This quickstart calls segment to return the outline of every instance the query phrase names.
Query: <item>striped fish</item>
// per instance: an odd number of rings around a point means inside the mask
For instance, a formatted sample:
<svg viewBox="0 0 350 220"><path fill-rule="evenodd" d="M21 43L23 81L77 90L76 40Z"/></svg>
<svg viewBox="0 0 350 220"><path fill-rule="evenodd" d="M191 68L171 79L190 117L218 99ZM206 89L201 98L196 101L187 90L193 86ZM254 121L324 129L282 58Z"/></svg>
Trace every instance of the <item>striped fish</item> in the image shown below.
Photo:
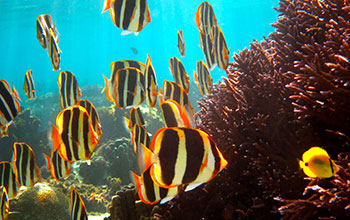
<svg viewBox="0 0 350 220"><path fill-rule="evenodd" d="M213 44L210 37L210 34L206 34L200 33L200 41L202 50L207 64L209 68L209 69L213 70L216 67L217 63L216 58L213 52Z"/></svg>
<svg viewBox="0 0 350 220"><path fill-rule="evenodd" d="M141 201L147 204L155 204L159 202L163 204L169 201L175 197L181 190L182 186L170 188L165 188L161 187L154 183L154 182L151 177L150 173L150 169L147 169L147 170L143 172L141 176L139 176L133 172L131 171L133 181L137 189L138 194Z"/></svg>
<svg viewBox="0 0 350 220"><path fill-rule="evenodd" d="M177 33L177 42L178 42L177 46L181 55L181 57L184 57L185 55L185 47L186 47L183 35L183 31L182 30L178 30Z"/></svg>
<svg viewBox="0 0 350 220"><path fill-rule="evenodd" d="M103 13L110 8L110 13L113 23L119 28L123 30L122 35L133 33L137 36L140 31L151 21L150 13L147 2L146 0L105 0L103 9L102 13Z"/></svg>
<svg viewBox="0 0 350 220"><path fill-rule="evenodd" d="M18 185L22 186L26 186L30 187L34 186L34 184L38 182L40 177L40 174L38 166L36 162L35 156L33 151L29 145L23 142L15 142L13 146L14 151L13 152L12 163L15 175L16 176Z"/></svg>
<svg viewBox="0 0 350 220"><path fill-rule="evenodd" d="M133 146L134 153L136 154L137 152L138 147L141 143L147 147L148 147L150 146L150 142L151 140L149 135L147 131L143 125L135 124L133 127L132 131L131 129L131 139Z"/></svg>
<svg viewBox="0 0 350 220"><path fill-rule="evenodd" d="M160 105L160 106L162 114L163 120L165 127L192 127L190 120L186 113L185 109L181 107L179 103L171 99L170 99L163 101Z"/></svg>
<svg viewBox="0 0 350 220"><path fill-rule="evenodd" d="M35 86L32 74L32 70L28 70L25 75L24 82L24 91L28 99L34 99L36 98L35 91Z"/></svg>
<svg viewBox="0 0 350 220"><path fill-rule="evenodd" d="M51 16L47 14L43 14L45 15L40 15L37 17L36 24L37 34L37 38L39 41L39 42L44 49L47 49L50 35L49 31L51 27L53 29L55 34L59 32L57 31L56 27L53 24Z"/></svg>
<svg viewBox="0 0 350 220"><path fill-rule="evenodd" d="M10 198L14 198L17 194L18 193L18 189L16 179L15 173L14 173L10 162L6 161L2 161L1 163L0 161L0 186L4 186L6 189L8 193L8 197Z"/></svg>
<svg viewBox="0 0 350 220"><path fill-rule="evenodd" d="M198 186L211 180L227 165L227 161L223 157L221 153L217 147L215 142L211 139L207 133L198 129L188 128L170 127L172 128L163 128L157 131L152 140L150 150L144 147L144 151L145 165L146 169L150 166L150 174L154 182L161 187L170 188L186 184L186 191L191 190Z"/></svg>
<svg viewBox="0 0 350 220"><path fill-rule="evenodd" d="M114 79L110 81L105 77L105 89L102 91L106 91L106 96L109 101L113 101L118 108L136 107L142 104L145 98L144 92L143 87L144 89L144 78L142 74L138 68L128 67L130 68L125 68L118 70L116 74Z"/></svg>
<svg viewBox="0 0 350 220"><path fill-rule="evenodd" d="M0 127L1 131L0 133L0 137L4 137L8 136L7 131L8 127L13 121L20 111L20 105L18 101L19 100L20 100L17 92L15 88L13 86L12 91L9 85L5 80L1 79L0 80Z"/></svg>
<svg viewBox="0 0 350 220"><path fill-rule="evenodd" d="M206 65L203 61L197 61L196 68L197 68L197 72L198 73L194 72L194 76L197 86L198 84L199 90L202 95L211 94L211 89L213 84L211 76L207 66Z"/></svg>
<svg viewBox="0 0 350 220"><path fill-rule="evenodd" d="M85 205L81 197L77 191L72 186L70 194L70 207L71 219L74 220L86 220L88 219Z"/></svg>
<svg viewBox="0 0 350 220"><path fill-rule="evenodd" d="M100 119L94 106L89 100L79 100L77 103L77 105L79 105L85 108L87 111L92 121L92 124L97 135L99 140L102 135L102 127L100 121Z"/></svg>
<svg viewBox="0 0 350 220"><path fill-rule="evenodd" d="M124 117L126 126L131 133L131 131L135 124L142 125L146 124L145 123L141 110L137 107L138 108L131 108L130 113L130 119Z"/></svg>
<svg viewBox="0 0 350 220"><path fill-rule="evenodd" d="M75 105L79 100L82 94L75 77L74 74L69 71L61 71L59 75L58 80L58 84L60 97L60 101L62 109Z"/></svg>
<svg viewBox="0 0 350 220"><path fill-rule="evenodd" d="M56 127L52 125L52 139L54 147L54 151L58 149L59 154L63 159L67 161L72 162L80 160L89 160L95 148L99 142L99 138L93 127L91 119L87 111L84 107L80 106L72 106L74 107L69 107L61 111L58 115L56 119Z"/></svg>
<svg viewBox="0 0 350 220"><path fill-rule="evenodd" d="M196 22L197 26L201 33L206 34L210 34L211 28L212 26L217 25L217 20L212 7L207 1L205 1L201 3L196 12Z"/></svg>
<svg viewBox="0 0 350 220"><path fill-rule="evenodd" d="M52 152L51 152L50 156L44 154L46 162L48 169L51 173L51 175L54 179L59 180L59 179L68 177L70 173L72 165L72 163L64 160L59 154L57 150Z"/></svg>
<svg viewBox="0 0 350 220"><path fill-rule="evenodd" d="M211 40L213 43L213 48L214 54L216 58L216 61L221 70L225 70L227 69L229 58L229 51L223 34L220 28L221 27L215 26L212 27L211 32Z"/></svg>
<svg viewBox="0 0 350 220"><path fill-rule="evenodd" d="M60 69L60 53L62 52L58 46L58 37L54 32L52 28L49 29L48 44L48 54L50 58L53 68L54 72L55 71Z"/></svg>
<svg viewBox="0 0 350 220"><path fill-rule="evenodd" d="M186 91L178 84L174 82L164 80L163 85L163 90L161 93L163 97L161 98L161 102L165 101L166 100L171 99L179 103L182 109L184 107L186 113L191 121L193 121L194 116L194 112L191 104L188 98ZM194 123L191 127L195 127Z"/></svg>
<svg viewBox="0 0 350 220"><path fill-rule="evenodd" d="M146 69L144 73L144 77L145 83L144 82L145 87L144 89L146 97L146 101L149 106L150 107L154 107L156 104L158 93L158 89L155 72L152 64L151 61L149 54L147 54Z"/></svg>
<svg viewBox="0 0 350 220"><path fill-rule="evenodd" d="M173 57L169 59L170 70L173 76L175 82L179 84L182 88L186 89L185 90L187 94L189 90L189 77L185 70L184 66L183 65L179 59L175 57Z"/></svg>
<svg viewBox="0 0 350 220"><path fill-rule="evenodd" d="M6 188L2 186L0 186L0 220L7 220L10 213L9 208L9 201L7 193Z"/></svg>

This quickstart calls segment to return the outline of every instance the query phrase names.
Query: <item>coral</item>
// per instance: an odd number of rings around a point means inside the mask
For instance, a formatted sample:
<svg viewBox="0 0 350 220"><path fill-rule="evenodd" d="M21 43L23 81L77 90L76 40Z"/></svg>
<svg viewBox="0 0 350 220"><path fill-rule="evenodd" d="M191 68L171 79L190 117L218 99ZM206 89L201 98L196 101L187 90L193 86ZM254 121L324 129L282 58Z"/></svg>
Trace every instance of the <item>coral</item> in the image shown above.
<svg viewBox="0 0 350 220"><path fill-rule="evenodd" d="M340 170L334 178L328 179L315 179L309 178L309 183L304 192L301 199L293 200L288 200L280 198L275 199L286 205L279 208L279 212L284 216L280 219L288 220L286 219L307 219L316 216L323 219L350 219L350 154L340 154L338 157L338 162L340 166Z"/></svg>
<svg viewBox="0 0 350 220"><path fill-rule="evenodd" d="M31 219L44 220L48 219L53 220L70 220L69 205L69 198L62 192L56 188L50 186L46 184L38 183L33 187L25 189L19 193L17 200L10 200L10 206L11 212L17 212L9 216L9 220L26 219Z"/></svg>
<svg viewBox="0 0 350 220"><path fill-rule="evenodd" d="M49 151L47 139L47 131L39 131L39 129L41 122L37 117L31 115L31 109L25 109L16 117L14 121L10 126L8 131L9 137L1 138L0 141L0 145L2 149L0 156L0 161L6 161L4 160L10 161L12 157L13 149L13 142L24 142L28 144L33 150L36 156L36 160L39 165L40 166L44 164L44 159L41 153Z"/></svg>

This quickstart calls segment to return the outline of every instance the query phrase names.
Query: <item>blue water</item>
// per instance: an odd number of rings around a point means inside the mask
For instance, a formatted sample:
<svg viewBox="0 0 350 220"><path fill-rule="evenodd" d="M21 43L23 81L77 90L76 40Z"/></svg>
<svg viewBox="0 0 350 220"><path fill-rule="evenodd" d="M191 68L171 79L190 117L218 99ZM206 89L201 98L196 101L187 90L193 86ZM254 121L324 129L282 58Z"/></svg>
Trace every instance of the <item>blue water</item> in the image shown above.
<svg viewBox="0 0 350 220"><path fill-rule="evenodd" d="M150 54L157 75L158 85L162 85L163 80L173 80L169 68L169 59L174 56L180 58L192 80L197 60L205 60L199 44L199 32L195 23L195 13L202 0L149 0L148 4L150 9L152 21L141 31L137 37L133 35L121 36L121 30L114 26L108 11L102 14L103 0L0 0L0 78L5 79L11 84L13 83L20 93L20 97L24 98L23 85L24 73L31 68L39 96L49 92L58 92L57 79L60 71L69 70L75 74L80 87L91 84L104 84L102 74L110 76L110 63L117 60L130 59L146 62L146 53ZM278 7L278 0L212 0L211 3L230 50L230 62L233 62L232 54L247 47L253 39L261 40L275 29L270 24L277 20L277 13L272 7ZM59 34L59 46L62 51L61 58L61 70L53 71L47 51L42 48L36 37L36 19L38 15L49 13L56 23ZM186 56L181 58L177 45L177 29L183 30L186 47ZM211 72L215 83L226 73L217 67ZM139 54L134 54L131 48L136 48Z"/></svg>

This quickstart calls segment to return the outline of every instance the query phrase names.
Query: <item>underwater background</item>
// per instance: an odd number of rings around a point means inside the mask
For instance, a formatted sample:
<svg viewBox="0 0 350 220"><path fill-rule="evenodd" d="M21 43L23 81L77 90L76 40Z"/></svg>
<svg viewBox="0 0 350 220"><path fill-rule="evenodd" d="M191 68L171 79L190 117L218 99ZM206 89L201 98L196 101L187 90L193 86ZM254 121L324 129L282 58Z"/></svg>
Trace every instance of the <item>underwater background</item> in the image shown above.
<svg viewBox="0 0 350 220"><path fill-rule="evenodd" d="M350 6L348 0L216 0L208 1L212 6L229 48L229 66L226 71L215 68L211 73L214 83L213 94L206 96L200 94L192 76L198 60L204 60L199 40L199 31L195 22L195 13L202 0L173 0L147 1L152 20L136 37L133 33L122 37L121 30L114 25L108 11L102 14L103 0L70 1L0 0L0 78L15 86L21 98L21 111L9 128L9 137L0 138L0 161L11 161L12 147L14 141L24 141L33 148L41 174L40 183L23 191L17 200L10 200L10 210L18 213L9 215L9 220L24 219L69 219L69 191L72 186L80 193L91 218L104 219L114 220L159 219L165 220L176 219L344 219L350 218L350 57ZM137 170L137 159L133 152L129 133L125 127L123 117L129 117L129 110L114 108L101 91L105 85L102 74L109 77L111 61L130 59L145 63L147 53L151 57L159 87L166 80L173 80L169 68L169 59L174 56L178 57L184 65L191 82L189 96L197 116L196 127L208 133L215 141L229 165L213 180L189 192L182 192L173 200L163 205L146 205L140 201L135 188L131 183L129 170ZM57 82L59 72L69 70L75 75L82 92L82 99L88 99L94 104L101 120L103 134L89 165L85 163L76 163L68 179L57 181L51 178L42 153L48 154L52 146L49 136L57 115L61 110ZM340 168L339 172L331 178L308 178L297 164L303 153L313 146L319 146L325 149ZM62 51L59 71L53 71L49 57L36 38L36 17L46 13L51 15L59 33L59 46ZM163 125L158 103L158 111L142 105L147 130L153 135ZM24 73L32 69L38 98L29 101L23 92ZM177 45L177 32L182 29L186 46L186 56L181 58Z"/></svg>

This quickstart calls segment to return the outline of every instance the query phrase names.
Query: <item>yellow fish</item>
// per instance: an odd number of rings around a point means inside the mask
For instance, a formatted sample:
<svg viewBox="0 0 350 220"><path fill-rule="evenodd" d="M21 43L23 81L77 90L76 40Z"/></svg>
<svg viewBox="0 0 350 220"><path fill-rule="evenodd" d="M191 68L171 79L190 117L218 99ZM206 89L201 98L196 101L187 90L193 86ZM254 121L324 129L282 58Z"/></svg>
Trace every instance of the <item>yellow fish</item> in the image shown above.
<svg viewBox="0 0 350 220"><path fill-rule="evenodd" d="M319 147L312 147L303 154L302 159L299 163L300 167L301 167L306 175L310 177L328 178L334 176L334 174L338 172L339 171L339 167L335 164L333 160L331 160L327 152L323 149Z"/></svg>

